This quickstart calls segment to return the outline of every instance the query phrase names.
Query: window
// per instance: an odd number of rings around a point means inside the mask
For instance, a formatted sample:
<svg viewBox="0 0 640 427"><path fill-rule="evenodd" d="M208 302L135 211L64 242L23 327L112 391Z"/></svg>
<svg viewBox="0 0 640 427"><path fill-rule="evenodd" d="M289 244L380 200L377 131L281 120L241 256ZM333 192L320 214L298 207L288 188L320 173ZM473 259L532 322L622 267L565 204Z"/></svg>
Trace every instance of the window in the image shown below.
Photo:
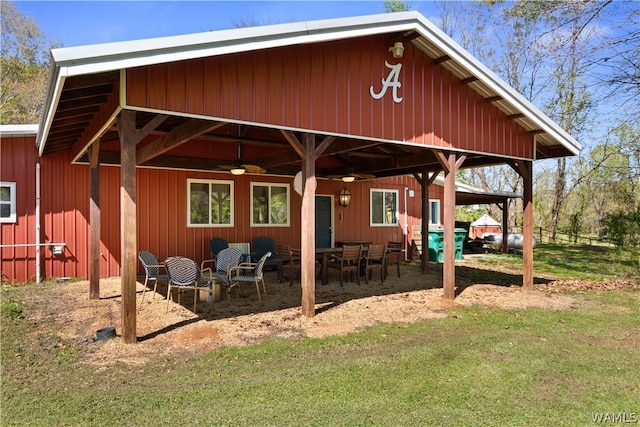
<svg viewBox="0 0 640 427"><path fill-rule="evenodd" d="M214 181L190 179L187 181L188 191L188 216L187 220L188 226L199 227L233 226L233 181Z"/></svg>
<svg viewBox="0 0 640 427"><path fill-rule="evenodd" d="M15 182L0 182L0 222L5 223L14 223L17 221L16 212L16 186Z"/></svg>
<svg viewBox="0 0 640 427"><path fill-rule="evenodd" d="M289 185L283 184L251 183L251 226L289 226L289 197Z"/></svg>
<svg viewBox="0 0 640 427"><path fill-rule="evenodd" d="M429 202L429 224L432 225L440 225L440 200L438 199L430 199Z"/></svg>
<svg viewBox="0 0 640 427"><path fill-rule="evenodd" d="M372 226L381 226L398 225L398 190L387 190L371 189L370 198L371 203L370 210L370 222Z"/></svg>

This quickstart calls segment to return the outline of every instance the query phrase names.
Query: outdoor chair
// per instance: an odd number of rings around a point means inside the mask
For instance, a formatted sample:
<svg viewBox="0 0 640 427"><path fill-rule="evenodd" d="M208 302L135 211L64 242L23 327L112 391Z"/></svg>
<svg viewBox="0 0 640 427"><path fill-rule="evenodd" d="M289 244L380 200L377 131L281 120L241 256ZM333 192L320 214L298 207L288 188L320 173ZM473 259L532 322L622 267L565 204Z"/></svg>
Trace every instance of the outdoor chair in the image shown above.
<svg viewBox="0 0 640 427"><path fill-rule="evenodd" d="M158 261L155 255L150 252L142 250L140 251L138 256L145 271L145 278L142 297L140 304L143 303L147 287L150 281L154 281L154 294L152 298L154 298L157 290L157 284L159 280L168 282L169 278L168 274L161 274L161 269L165 269L164 264Z"/></svg>
<svg viewBox="0 0 640 427"><path fill-rule="evenodd" d="M213 278L211 270L207 268L202 272L195 261L185 257L176 256L167 258L164 263L170 279L167 294L167 311L169 306L169 301L172 297L172 288L178 288L178 304L180 304L180 296L183 291L189 290L193 290L194 294L194 315L196 312L196 307L198 296L200 290L206 290L212 296L212 288Z"/></svg>
<svg viewBox="0 0 640 427"><path fill-rule="evenodd" d="M347 272L351 275L349 280L353 281L353 274L355 271L358 285L360 284L360 276L359 278L362 253L362 245L346 245L342 247L342 254L339 256L333 255L327 264L329 268L339 269L340 273L340 283L343 287L343 278Z"/></svg>
<svg viewBox="0 0 640 427"><path fill-rule="evenodd" d="M287 245L278 244L277 247L277 255L276 259L278 263L278 272L279 282L281 284L286 274L290 281L290 285L292 287L294 275L297 276L300 272L301 267L299 254L294 255L293 250Z"/></svg>
<svg viewBox="0 0 640 427"><path fill-rule="evenodd" d="M253 251L251 254L251 262L256 263L268 252L275 253L275 243L273 239L266 236L256 238L253 242ZM277 271L279 264L278 260L274 257L267 260L264 267L264 271Z"/></svg>
<svg viewBox="0 0 640 427"><path fill-rule="evenodd" d="M209 246L211 253L211 259L206 260L202 261L201 266L201 270L207 264L211 264L210 269L215 270L216 268L215 263L218 255L220 251L229 247L228 243L225 239L218 237L214 237L209 242Z"/></svg>
<svg viewBox="0 0 640 427"><path fill-rule="evenodd" d="M369 245L367 253L365 257L365 266L364 270L365 274L365 283L368 284L369 283L369 279L374 270L379 270L381 283L383 283L385 278L384 276L386 253L386 245Z"/></svg>
<svg viewBox="0 0 640 427"><path fill-rule="evenodd" d="M222 250L218 253L216 264L215 263L216 269L213 276L215 281L222 283L229 291L231 283L229 279L230 275L230 269L240 264L243 255L239 249L230 247Z"/></svg>
<svg viewBox="0 0 640 427"><path fill-rule="evenodd" d="M396 264L398 278L400 278L400 263L402 256L402 242L394 242L390 241L387 245L387 250L385 268L384 277L386 277L388 273L387 268L389 264Z"/></svg>
<svg viewBox="0 0 640 427"><path fill-rule="evenodd" d="M230 299L230 288L239 286L240 283L255 283L260 303L262 303L260 288L260 283L261 281L264 294L266 299L266 290L263 271L267 258L271 257L271 252L267 252L257 263L241 263L236 266L230 268L228 277L230 283L228 295L228 299Z"/></svg>

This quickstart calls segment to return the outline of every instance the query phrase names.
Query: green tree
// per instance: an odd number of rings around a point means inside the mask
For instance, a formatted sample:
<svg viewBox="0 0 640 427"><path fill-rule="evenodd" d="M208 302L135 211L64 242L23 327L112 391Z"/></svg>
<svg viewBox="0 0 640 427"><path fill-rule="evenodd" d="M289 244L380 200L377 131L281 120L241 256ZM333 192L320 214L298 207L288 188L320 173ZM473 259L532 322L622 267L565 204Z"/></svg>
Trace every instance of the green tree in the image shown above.
<svg viewBox="0 0 640 427"><path fill-rule="evenodd" d="M411 10L411 5L407 2L402 1L398 0L384 0L383 7L384 13L389 13L407 11Z"/></svg>
<svg viewBox="0 0 640 427"><path fill-rule="evenodd" d="M5 124L37 123L42 112L48 72L49 50L56 44L47 39L34 19L22 15L12 1L2 1L1 19L0 78L0 123Z"/></svg>

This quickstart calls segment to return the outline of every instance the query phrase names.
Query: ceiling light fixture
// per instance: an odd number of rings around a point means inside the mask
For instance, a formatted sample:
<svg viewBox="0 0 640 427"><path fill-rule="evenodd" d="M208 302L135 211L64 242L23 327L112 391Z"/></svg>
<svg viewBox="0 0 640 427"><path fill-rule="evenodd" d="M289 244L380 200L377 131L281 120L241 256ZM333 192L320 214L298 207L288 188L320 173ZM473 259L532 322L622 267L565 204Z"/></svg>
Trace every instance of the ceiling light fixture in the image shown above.
<svg viewBox="0 0 640 427"><path fill-rule="evenodd" d="M231 169L230 170L231 174L234 175L238 176L244 174L246 170L244 167L240 166L239 166Z"/></svg>

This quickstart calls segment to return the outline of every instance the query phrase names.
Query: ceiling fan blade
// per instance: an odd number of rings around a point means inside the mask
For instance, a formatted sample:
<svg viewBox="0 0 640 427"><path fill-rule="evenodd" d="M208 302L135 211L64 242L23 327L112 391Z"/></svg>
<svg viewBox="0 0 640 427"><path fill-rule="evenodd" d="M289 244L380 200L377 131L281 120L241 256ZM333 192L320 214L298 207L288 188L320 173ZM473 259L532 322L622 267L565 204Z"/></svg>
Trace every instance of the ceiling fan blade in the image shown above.
<svg viewBox="0 0 640 427"><path fill-rule="evenodd" d="M262 174L267 173L265 169L257 165L247 164L242 164L242 168L243 167L248 171L246 172L257 174Z"/></svg>
<svg viewBox="0 0 640 427"><path fill-rule="evenodd" d="M364 179L372 179L376 178L375 175L362 173L356 173L352 175L356 176L357 178Z"/></svg>

